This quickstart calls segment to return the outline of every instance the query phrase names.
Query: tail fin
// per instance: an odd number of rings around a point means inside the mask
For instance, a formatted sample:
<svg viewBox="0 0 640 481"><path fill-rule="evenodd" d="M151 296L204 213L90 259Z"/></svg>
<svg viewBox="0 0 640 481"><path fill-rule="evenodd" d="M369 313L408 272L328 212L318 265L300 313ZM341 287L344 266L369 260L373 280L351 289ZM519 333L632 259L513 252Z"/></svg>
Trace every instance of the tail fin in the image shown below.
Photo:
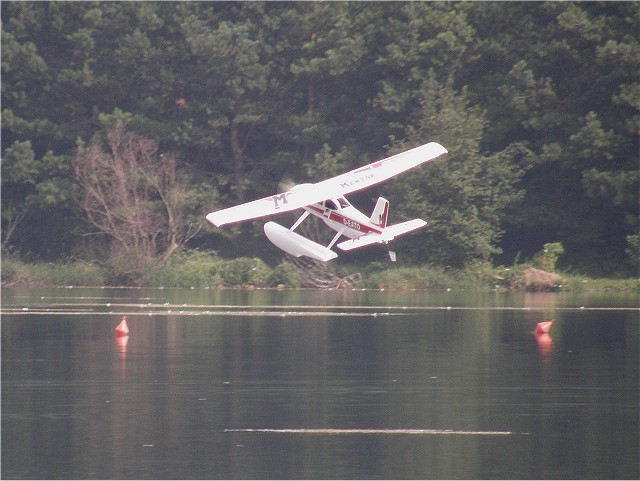
<svg viewBox="0 0 640 481"><path fill-rule="evenodd" d="M379 197L376 204L370 219L372 223L384 228L386 227L387 223L389 208L389 201L381 197Z"/></svg>

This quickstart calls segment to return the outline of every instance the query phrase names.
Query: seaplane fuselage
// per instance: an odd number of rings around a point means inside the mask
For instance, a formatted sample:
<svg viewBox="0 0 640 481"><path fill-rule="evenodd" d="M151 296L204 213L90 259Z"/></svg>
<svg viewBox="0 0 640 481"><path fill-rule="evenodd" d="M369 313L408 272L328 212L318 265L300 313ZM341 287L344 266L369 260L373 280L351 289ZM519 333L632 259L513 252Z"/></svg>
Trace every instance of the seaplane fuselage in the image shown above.
<svg viewBox="0 0 640 481"><path fill-rule="evenodd" d="M336 199L330 199L323 202L310 205L304 208L309 213L319 218L329 227L337 232L342 231L342 235L351 238L356 238L369 233L381 234L383 229L379 226L374 225L367 216L354 207L343 197Z"/></svg>
<svg viewBox="0 0 640 481"><path fill-rule="evenodd" d="M209 222L218 227L226 224L243 221L304 209L302 216L288 229L272 221L267 222L264 226L265 235L275 245L286 252L297 257L303 255L325 262L338 256L331 249L335 244L340 250L347 251L375 244L386 244L395 238L426 226L426 220L415 219L392 225L387 225L389 203L385 198L379 197L371 216L367 216L351 205L344 195L376 185L423 164L437 159L447 154L447 150L438 143L432 142L313 184L301 184L287 191L236 206L209 213L206 217ZM319 218L336 233L328 245L324 246L297 234L295 230L310 214ZM349 240L336 243L342 235Z"/></svg>

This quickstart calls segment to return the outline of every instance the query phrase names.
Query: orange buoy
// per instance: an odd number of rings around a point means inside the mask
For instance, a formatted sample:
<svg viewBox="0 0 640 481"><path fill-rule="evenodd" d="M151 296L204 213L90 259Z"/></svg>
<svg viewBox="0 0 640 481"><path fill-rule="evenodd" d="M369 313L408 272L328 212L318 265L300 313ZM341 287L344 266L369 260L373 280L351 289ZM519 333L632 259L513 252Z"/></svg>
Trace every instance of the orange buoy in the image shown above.
<svg viewBox="0 0 640 481"><path fill-rule="evenodd" d="M555 321L555 319L552 319L548 321L543 321L538 323L535 330L536 333L548 333L552 325Z"/></svg>
<svg viewBox="0 0 640 481"><path fill-rule="evenodd" d="M119 337L128 336L129 334L129 329L127 323L127 317L123 315L120 323L115 329L116 336Z"/></svg>

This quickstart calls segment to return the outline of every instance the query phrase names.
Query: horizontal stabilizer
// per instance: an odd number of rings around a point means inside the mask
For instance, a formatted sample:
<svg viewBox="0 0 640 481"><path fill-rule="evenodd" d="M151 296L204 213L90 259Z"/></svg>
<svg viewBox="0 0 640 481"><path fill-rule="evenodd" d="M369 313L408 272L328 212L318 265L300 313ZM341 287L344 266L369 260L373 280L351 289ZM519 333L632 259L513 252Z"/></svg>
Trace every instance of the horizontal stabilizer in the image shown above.
<svg viewBox="0 0 640 481"><path fill-rule="evenodd" d="M390 232L394 236L392 237L397 237L413 231L423 227L427 225L427 222L421 219L414 219L412 220L389 226L384 230L384 233Z"/></svg>
<svg viewBox="0 0 640 481"><path fill-rule="evenodd" d="M337 244L337 247L342 250L347 251L363 247L374 244L378 244L391 241L394 237L386 238L380 234L366 234L354 239L347 240Z"/></svg>
<svg viewBox="0 0 640 481"><path fill-rule="evenodd" d="M346 251L359 248L370 245L389 242L395 238L423 227L428 224L422 219L414 219L409 221L386 227L382 233L383 234L367 234L354 239L351 239L337 244L337 247Z"/></svg>
<svg viewBox="0 0 640 481"><path fill-rule="evenodd" d="M296 257L304 255L314 259L326 262L338 256L335 252L292 231L274 222L267 222L264 226L264 232L268 239L275 245L282 250Z"/></svg>

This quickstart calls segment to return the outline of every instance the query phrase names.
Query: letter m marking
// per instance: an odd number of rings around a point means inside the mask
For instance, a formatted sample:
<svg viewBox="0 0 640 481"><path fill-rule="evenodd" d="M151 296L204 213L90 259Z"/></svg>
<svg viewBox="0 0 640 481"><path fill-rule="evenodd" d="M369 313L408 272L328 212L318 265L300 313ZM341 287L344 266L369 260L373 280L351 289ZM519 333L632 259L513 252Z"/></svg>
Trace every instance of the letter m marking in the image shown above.
<svg viewBox="0 0 640 481"><path fill-rule="evenodd" d="M275 195L271 197L274 202L274 208L277 209L280 207L279 202L283 204L287 204L288 203L287 199L287 195L290 193L288 192L279 195Z"/></svg>

